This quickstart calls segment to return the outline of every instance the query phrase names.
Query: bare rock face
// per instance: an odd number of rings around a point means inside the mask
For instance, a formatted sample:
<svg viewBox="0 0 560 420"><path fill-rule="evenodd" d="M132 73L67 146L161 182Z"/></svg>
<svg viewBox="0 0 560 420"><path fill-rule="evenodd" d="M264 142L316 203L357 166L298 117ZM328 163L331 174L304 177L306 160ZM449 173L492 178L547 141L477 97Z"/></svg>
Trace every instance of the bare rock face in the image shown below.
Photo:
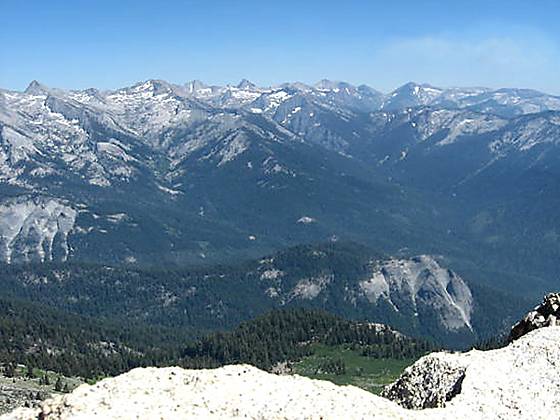
<svg viewBox="0 0 560 420"><path fill-rule="evenodd" d="M75 225L78 212L63 200L49 197L32 197L21 196L16 199L11 199L0 202L0 261L8 263L15 262L25 262L66 261L70 253L70 247L68 243L68 237Z"/></svg>
<svg viewBox="0 0 560 420"><path fill-rule="evenodd" d="M550 293L543 298L543 302L528 313L517 323L513 326L509 336L509 342L513 341L528 333L529 332L539 328L551 326L560 326L560 293Z"/></svg>
<svg viewBox="0 0 560 420"><path fill-rule="evenodd" d="M420 409L442 407L461 391L461 385L465 375L466 367L462 360L446 354L439 353L422 358L422 363L416 363L408 369L392 384L386 387L381 396L391 400L408 409Z"/></svg>
<svg viewBox="0 0 560 420"><path fill-rule="evenodd" d="M432 255L422 255L407 259L391 259L377 262L373 268L371 278L360 282L360 290L372 304L384 299L396 312L402 311L404 306L412 308L421 323L428 321L421 316L426 313L433 314L435 321L441 325L442 329L452 332L463 329L472 331L471 318L473 310L473 299L471 291L463 279L452 271L442 266ZM394 297L398 297L398 301L394 301Z"/></svg>
<svg viewBox="0 0 560 420"><path fill-rule="evenodd" d="M504 348L487 351L472 350L466 353L456 353L440 352L427 355L405 370L399 379L385 389L383 395L404 407L414 409L419 413L431 414L428 418L439 418L440 413L445 413L444 418L487 418L492 419L521 418L557 418L560 411L560 379L557 374L557 367L560 363L560 327L550 327L532 331Z"/></svg>
<svg viewBox="0 0 560 420"><path fill-rule="evenodd" d="M141 418L174 419L181 418L214 419L244 418L257 419L502 419L556 419L560 410L560 377L557 370L560 365L560 327L549 327L532 331L504 348L488 351L472 351L465 353L434 353L423 358L406 370L405 374L384 393L394 401L374 395L352 386L338 386L326 381L321 381L295 376L281 376L268 373L247 365L226 366L218 369L198 370L187 370L179 368L139 368L114 378L109 378L92 385L82 385L71 393L57 396L45 401L36 409L19 409L0 418L4 420L121 419ZM436 407L412 410L403 407L421 408Z"/></svg>

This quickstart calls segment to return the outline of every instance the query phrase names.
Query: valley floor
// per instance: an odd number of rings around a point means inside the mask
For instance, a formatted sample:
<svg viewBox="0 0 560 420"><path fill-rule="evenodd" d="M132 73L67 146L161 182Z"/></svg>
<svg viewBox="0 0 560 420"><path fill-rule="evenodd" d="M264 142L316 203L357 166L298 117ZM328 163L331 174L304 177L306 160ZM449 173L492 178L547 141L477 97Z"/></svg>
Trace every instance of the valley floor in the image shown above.
<svg viewBox="0 0 560 420"><path fill-rule="evenodd" d="M291 372L314 379L327 380L339 385L353 385L376 394L380 394L384 387L397 379L406 367L414 363L415 359L390 359L384 358L380 359L364 356L359 351L341 346L314 345L313 354L294 364L291 368Z"/></svg>

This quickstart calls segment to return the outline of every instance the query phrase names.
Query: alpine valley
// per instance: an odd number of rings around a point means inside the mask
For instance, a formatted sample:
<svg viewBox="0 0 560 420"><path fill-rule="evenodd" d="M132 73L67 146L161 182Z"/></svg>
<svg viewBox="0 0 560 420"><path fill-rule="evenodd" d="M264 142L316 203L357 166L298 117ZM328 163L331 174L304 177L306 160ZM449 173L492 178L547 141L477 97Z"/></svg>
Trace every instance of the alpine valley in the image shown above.
<svg viewBox="0 0 560 420"><path fill-rule="evenodd" d="M234 86L209 86L197 81L180 85L151 80L112 91L55 89L33 81L24 92L0 90L0 239L1 281L4 296L14 301L58 310L70 315L148 324L152 327L209 330L229 328L269 310L295 306L326 310L346 318L386 323L406 334L426 337L460 348L500 332L546 291L558 289L560 248L560 97L524 89L440 88L411 82L386 95L367 86L324 80L312 86L296 82L261 88L246 80Z"/></svg>

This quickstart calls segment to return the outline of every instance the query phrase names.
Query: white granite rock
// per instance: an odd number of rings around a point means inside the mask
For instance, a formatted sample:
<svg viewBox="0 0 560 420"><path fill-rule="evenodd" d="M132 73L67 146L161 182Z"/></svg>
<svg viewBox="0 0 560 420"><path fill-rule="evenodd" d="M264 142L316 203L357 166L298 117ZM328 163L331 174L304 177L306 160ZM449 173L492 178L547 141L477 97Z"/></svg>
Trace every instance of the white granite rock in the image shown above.
<svg viewBox="0 0 560 420"><path fill-rule="evenodd" d="M412 390L418 404L429 399L444 403L444 407L415 410L405 409L394 402L351 386L340 387L329 382L314 380L297 376L280 376L267 373L247 365L228 366L211 370L187 370L179 368L139 368L114 378L106 379L92 386L83 385L70 394L58 396L43 402L39 409L19 409L1 418L5 420L52 419L175 419L189 418L316 419L534 419L555 419L560 411L560 377L557 370L560 365L560 327L549 327L532 331L505 348L484 352L475 350L465 353L435 353L421 359L407 371ZM457 377L462 377L460 391L447 402L441 400L440 390L450 389L442 384L453 384ZM415 394L415 386L421 391Z"/></svg>

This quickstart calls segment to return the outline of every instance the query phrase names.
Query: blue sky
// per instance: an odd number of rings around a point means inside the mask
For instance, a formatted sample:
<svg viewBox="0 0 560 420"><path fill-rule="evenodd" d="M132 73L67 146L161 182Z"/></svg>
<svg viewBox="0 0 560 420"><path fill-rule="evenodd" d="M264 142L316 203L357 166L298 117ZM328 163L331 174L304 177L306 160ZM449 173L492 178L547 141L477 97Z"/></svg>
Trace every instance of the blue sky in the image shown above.
<svg viewBox="0 0 560 420"><path fill-rule="evenodd" d="M235 83L243 77L263 85L296 80L309 83L324 78L367 84L386 92L408 81L427 82L439 86L466 85L527 87L560 94L560 2L551 0L391 1L291 1L258 1L194 0L190 1L22 0L2 0L0 10L0 87L21 90L34 78L50 86L69 88L115 88L150 78L159 78L178 83L196 79L215 84Z"/></svg>

